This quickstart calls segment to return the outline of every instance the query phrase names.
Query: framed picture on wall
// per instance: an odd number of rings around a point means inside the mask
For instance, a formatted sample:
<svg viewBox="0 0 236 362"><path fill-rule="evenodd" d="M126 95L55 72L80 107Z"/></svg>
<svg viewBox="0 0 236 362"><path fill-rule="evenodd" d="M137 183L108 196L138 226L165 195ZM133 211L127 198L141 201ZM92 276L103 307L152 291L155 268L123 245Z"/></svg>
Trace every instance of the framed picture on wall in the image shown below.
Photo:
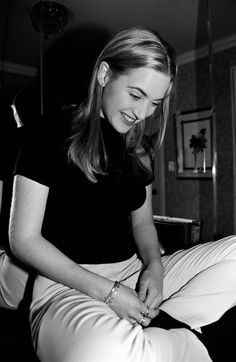
<svg viewBox="0 0 236 362"><path fill-rule="evenodd" d="M212 146L212 110L206 110L202 111L190 112L176 115L176 135L177 157L177 178L212 178L212 172L213 157Z"/></svg>

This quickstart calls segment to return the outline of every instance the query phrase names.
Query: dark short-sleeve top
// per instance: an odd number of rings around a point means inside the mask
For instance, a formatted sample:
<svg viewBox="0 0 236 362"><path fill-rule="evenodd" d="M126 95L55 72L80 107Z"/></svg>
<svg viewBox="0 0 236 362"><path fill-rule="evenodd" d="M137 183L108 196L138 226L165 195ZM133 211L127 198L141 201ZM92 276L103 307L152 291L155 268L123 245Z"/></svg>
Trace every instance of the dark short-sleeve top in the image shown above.
<svg viewBox="0 0 236 362"><path fill-rule="evenodd" d="M12 196L13 176L15 164L17 156L21 143L24 138L26 131L24 127L18 128L14 125L11 127L4 127L0 128L0 179L3 183L2 196L2 200L0 214L0 244L6 251L9 256L10 254L8 232L10 213L11 202Z"/></svg>
<svg viewBox="0 0 236 362"><path fill-rule="evenodd" d="M70 126L68 120L60 123L53 127L43 125L36 127L26 139L19 155L16 166L15 173L26 177L48 187L49 191L42 229L42 235L64 253L77 263L84 264L112 263L128 259L137 251L130 229L130 212L140 207L144 203L146 196L145 186L152 182L152 177L149 177L128 153L124 151L122 136L111 126L107 120L102 119L102 132L108 156L108 166L106 175L97 175L97 183L91 182L77 165L68 159L68 142Z"/></svg>

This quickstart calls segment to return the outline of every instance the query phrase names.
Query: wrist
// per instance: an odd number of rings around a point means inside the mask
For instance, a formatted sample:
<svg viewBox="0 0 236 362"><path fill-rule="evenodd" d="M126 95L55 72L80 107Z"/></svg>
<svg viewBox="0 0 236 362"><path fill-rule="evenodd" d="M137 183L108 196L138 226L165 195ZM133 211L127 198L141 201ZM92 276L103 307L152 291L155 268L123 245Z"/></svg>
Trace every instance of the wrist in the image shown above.
<svg viewBox="0 0 236 362"><path fill-rule="evenodd" d="M82 267L77 265L77 268L79 268L79 272L77 280L77 286L74 288L79 290L83 293L91 297L92 298L97 300L103 302L111 290L114 285L114 281L111 280L97 274Z"/></svg>
<svg viewBox="0 0 236 362"><path fill-rule="evenodd" d="M115 281L115 283L114 283L112 288L108 294L104 299L104 303L108 305L109 306L111 305L117 293L120 286L120 282L119 281Z"/></svg>
<svg viewBox="0 0 236 362"><path fill-rule="evenodd" d="M165 274L164 273L164 268L162 262L156 261L150 261L150 262L146 264L146 268L149 269L155 270L155 272L161 275Z"/></svg>

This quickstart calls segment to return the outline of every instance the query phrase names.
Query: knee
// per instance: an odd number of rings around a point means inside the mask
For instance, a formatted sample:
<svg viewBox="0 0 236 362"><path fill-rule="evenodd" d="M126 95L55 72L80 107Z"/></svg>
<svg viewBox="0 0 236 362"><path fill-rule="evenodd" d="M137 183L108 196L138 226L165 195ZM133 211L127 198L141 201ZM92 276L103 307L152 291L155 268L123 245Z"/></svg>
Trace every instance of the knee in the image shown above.
<svg viewBox="0 0 236 362"><path fill-rule="evenodd" d="M219 285L222 285L222 293L224 289L225 290L230 290L234 289L235 291L236 279L236 259L224 259L217 263L210 268L209 267L208 274L211 277L213 278L211 279L217 282L211 282L217 287L215 288L219 288Z"/></svg>
<svg viewBox="0 0 236 362"><path fill-rule="evenodd" d="M80 330L79 333L75 333L63 336L56 334L52 335L46 340L45 336L39 335L39 341L37 351L39 357L41 361L48 361L50 360L60 362L111 362L128 362L128 360L122 357L122 345L119 339L117 339L112 334L108 334L94 333L91 329L91 334Z"/></svg>
<svg viewBox="0 0 236 362"><path fill-rule="evenodd" d="M47 319L44 315L43 321L40 327L40 332L38 336L38 341L37 350L41 361L74 362L129 362L141 359L136 357L142 353L143 343L143 332L141 327L134 328L128 321L116 317L112 314L105 314L91 317L87 315L81 316L71 313L65 316L60 313L55 313L55 308L50 307L47 312Z"/></svg>
<svg viewBox="0 0 236 362"><path fill-rule="evenodd" d="M109 334L96 334L91 333L90 335L84 336L71 346L70 347L63 359L64 362L76 362L80 361L87 362L124 362L129 362L125 355L125 349L121 340L111 333Z"/></svg>
<svg viewBox="0 0 236 362"><path fill-rule="evenodd" d="M224 259L229 260L236 260L236 236L232 236L234 237L227 237L221 240L219 240L220 245L222 249L222 254L225 256Z"/></svg>

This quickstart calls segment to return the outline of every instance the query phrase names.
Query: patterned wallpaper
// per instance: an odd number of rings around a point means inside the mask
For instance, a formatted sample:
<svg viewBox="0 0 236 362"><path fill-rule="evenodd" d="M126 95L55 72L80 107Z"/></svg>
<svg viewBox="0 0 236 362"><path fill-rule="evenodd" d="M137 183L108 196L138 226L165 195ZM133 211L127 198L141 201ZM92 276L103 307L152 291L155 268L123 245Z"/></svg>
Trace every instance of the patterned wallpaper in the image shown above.
<svg viewBox="0 0 236 362"><path fill-rule="evenodd" d="M236 48L233 48L214 54L213 68L214 76L214 89L216 109L216 122L217 164L217 218L214 230L213 205L213 181L210 179L177 179L175 172L168 172L168 162L172 160L176 160L176 151L175 124L173 114L171 114L167 129L165 140L165 165L166 187L166 215L187 218L195 218L202 221L202 241L204 242L228 235L233 234L233 215L234 207L233 200L234 196L233 191L233 149L232 128L230 74L230 67L236 64ZM209 71L208 58L205 57L179 67L176 104L177 111L186 112L210 108L211 104Z"/></svg>

